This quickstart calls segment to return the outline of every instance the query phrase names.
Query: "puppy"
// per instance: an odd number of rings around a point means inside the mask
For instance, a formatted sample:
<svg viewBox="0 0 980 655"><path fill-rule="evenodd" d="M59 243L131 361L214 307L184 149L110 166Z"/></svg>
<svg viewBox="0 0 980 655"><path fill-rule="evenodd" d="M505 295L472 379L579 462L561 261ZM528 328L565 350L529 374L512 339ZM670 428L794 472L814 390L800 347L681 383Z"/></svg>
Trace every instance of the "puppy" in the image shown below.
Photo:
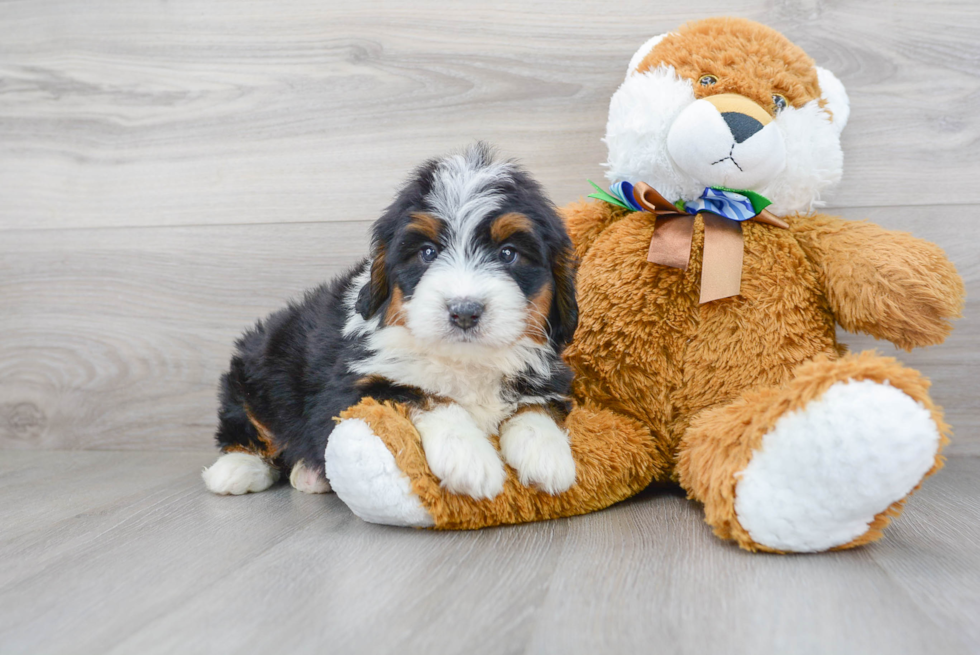
<svg viewBox="0 0 980 655"><path fill-rule="evenodd" d="M330 491L324 472L324 450L336 416L365 397L408 404L431 470L448 490L478 498L493 498L503 487L506 472L489 435L499 434L500 454L517 472L521 482L554 494L568 489L575 481L575 468L564 424L572 375L560 357L577 324L572 247L557 212L537 183L512 162L496 161L488 147L480 143L459 154L428 162L418 169L373 228L373 256L339 278L308 292L303 301L273 314L239 339L229 372L222 377L217 441L223 455L202 474L208 489L221 495L263 491L287 471L293 487L312 494Z"/></svg>

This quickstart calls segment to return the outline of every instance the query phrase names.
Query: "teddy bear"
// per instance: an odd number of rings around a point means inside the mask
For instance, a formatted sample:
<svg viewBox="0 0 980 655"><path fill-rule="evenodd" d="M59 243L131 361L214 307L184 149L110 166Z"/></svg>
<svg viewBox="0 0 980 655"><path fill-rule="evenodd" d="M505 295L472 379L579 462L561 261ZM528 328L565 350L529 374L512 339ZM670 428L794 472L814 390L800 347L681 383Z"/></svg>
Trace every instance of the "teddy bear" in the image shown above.
<svg viewBox="0 0 980 655"><path fill-rule="evenodd" d="M701 506L716 535L750 551L811 552L850 548L876 540L913 491L942 466L941 452L951 433L921 374L873 351L852 354L836 339L835 326L885 339L905 350L942 343L964 303L964 284L940 248L906 234L819 213L820 195L842 177L840 135L850 112L843 84L778 31L739 18L710 18L649 39L633 56L622 84L611 99L606 133L608 191L603 189L562 209L578 261L579 326L564 358L574 371L574 406L565 423L576 464L576 483L555 496L521 482L510 468L504 490L493 499L478 500L446 491L430 470L406 408L367 399L343 413L327 447L327 475L338 496L362 519L386 524L445 529L468 529L570 516L603 509L655 483L676 483Z"/></svg>

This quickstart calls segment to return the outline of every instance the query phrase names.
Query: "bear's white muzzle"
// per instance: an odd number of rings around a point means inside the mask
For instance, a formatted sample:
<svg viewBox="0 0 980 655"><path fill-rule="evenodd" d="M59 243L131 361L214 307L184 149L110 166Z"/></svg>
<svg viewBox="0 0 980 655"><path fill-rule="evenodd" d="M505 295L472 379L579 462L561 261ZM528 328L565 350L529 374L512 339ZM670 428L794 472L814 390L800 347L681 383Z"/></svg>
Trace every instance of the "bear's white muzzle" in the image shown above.
<svg viewBox="0 0 980 655"><path fill-rule="evenodd" d="M756 103L746 97L734 94L720 94L696 101L683 110L671 126L667 136L667 151L677 168L695 178L705 186L719 186L734 189L758 190L783 171L786 165L786 150L782 134L773 118Z"/></svg>

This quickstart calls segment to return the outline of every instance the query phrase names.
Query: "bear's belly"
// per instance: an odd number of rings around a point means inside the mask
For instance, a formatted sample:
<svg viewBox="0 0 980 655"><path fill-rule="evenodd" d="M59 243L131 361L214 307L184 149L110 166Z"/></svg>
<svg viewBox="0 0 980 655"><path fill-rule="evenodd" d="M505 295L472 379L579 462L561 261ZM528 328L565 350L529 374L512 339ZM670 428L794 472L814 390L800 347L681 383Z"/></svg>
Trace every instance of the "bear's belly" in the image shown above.
<svg viewBox="0 0 980 655"><path fill-rule="evenodd" d="M657 436L674 446L694 415L706 407L730 401L750 388L781 383L799 363L821 353L837 356L833 317L808 261L790 231L754 223L743 224L745 247L740 295L699 305L703 222L696 218L691 259L687 271L667 267L645 260L654 226L651 214L634 213L613 224L600 235L581 262L578 276L580 325L565 357L578 376L575 385L576 396L627 414L648 424Z"/></svg>

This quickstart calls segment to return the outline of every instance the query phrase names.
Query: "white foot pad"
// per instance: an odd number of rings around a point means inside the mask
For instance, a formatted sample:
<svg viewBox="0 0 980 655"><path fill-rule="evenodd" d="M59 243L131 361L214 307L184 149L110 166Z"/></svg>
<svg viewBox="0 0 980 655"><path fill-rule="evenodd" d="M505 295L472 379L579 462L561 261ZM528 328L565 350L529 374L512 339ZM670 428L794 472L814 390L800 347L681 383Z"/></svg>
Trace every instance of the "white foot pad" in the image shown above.
<svg viewBox="0 0 980 655"><path fill-rule="evenodd" d="M347 419L339 423L330 434L325 452L327 477L330 485L339 498L361 519L368 522L391 525L417 527L431 527L435 522L412 491L409 480L399 469L391 453L366 422L360 419Z"/></svg>
<svg viewBox="0 0 980 655"><path fill-rule="evenodd" d="M505 461L517 471L520 482L526 486L533 484L549 494L557 494L565 491L575 483L576 469L567 433L557 425L553 419L545 413L531 410L522 412L504 423L500 432L500 448Z"/></svg>
<svg viewBox="0 0 980 655"><path fill-rule="evenodd" d="M208 489L214 493L224 495L239 495L251 492L259 492L268 488L279 479L279 471L271 466L267 462L257 455L238 452L222 454L213 465L203 470L202 477Z"/></svg>
<svg viewBox="0 0 980 655"><path fill-rule="evenodd" d="M292 487L304 493L315 494L327 493L331 491L330 485L323 475L316 470L306 466L304 461L300 460L293 467L290 474L290 483Z"/></svg>
<svg viewBox="0 0 980 655"><path fill-rule="evenodd" d="M864 533L875 516L911 492L933 465L941 437L928 410L901 391L889 385L866 380L837 382L820 398L778 420L773 430L766 434L745 470L737 475L735 509L739 522L757 543L784 551L815 552L846 544Z"/></svg>

